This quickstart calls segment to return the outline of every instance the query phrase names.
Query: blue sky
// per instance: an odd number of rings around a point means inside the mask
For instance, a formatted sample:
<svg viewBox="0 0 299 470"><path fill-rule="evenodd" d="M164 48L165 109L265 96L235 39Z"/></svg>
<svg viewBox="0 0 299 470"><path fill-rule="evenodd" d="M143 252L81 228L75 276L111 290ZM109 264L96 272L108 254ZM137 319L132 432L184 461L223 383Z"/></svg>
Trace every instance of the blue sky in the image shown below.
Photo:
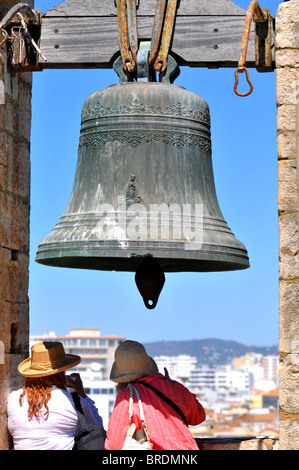
<svg viewBox="0 0 299 470"><path fill-rule="evenodd" d="M80 131L80 116L83 102L92 93L119 81L112 70L46 70L34 73L33 83L31 149L31 195L30 284L29 288L30 310L30 334L41 334L53 331L59 335L68 333L70 327L85 326L99 327L102 334L120 335L143 342L162 340L183 340L212 337L233 340L252 345L269 345L278 343L278 242L275 72L261 74L250 68L250 76L255 89L249 97L241 98L233 93L234 69L213 70L181 68L181 73L175 83L201 95L210 105L212 125L212 154L215 184L219 203L225 219L237 238L245 244L249 254L251 266L248 270L222 273L192 273L166 274L166 281L155 310L146 310L134 280L134 273L119 273L47 267L36 263L35 256L39 243L53 228L65 209L71 192L77 159L77 150ZM57 4L58 0L35 0L35 7L44 11ZM259 1L261 8L269 8L274 17L280 2L275 0ZM246 9L250 2L238 0L236 4Z"/></svg>

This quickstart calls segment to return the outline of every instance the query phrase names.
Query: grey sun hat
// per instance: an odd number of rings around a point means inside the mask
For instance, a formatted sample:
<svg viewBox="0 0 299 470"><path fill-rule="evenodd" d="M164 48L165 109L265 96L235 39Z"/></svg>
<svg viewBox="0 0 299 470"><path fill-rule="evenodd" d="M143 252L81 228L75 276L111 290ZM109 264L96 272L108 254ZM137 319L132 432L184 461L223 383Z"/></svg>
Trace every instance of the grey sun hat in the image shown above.
<svg viewBox="0 0 299 470"><path fill-rule="evenodd" d="M111 368L110 379L117 383L122 383L131 382L141 377L158 372L158 368L156 362L151 357L147 355L146 351L143 345L135 341L126 340L118 346L115 352L115 360Z"/></svg>

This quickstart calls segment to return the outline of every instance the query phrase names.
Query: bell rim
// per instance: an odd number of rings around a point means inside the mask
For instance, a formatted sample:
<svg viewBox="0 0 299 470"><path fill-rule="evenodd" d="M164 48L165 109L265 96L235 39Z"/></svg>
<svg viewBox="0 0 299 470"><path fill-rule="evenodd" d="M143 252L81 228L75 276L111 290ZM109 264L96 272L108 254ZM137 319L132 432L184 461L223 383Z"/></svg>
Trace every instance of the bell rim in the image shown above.
<svg viewBox="0 0 299 470"><path fill-rule="evenodd" d="M38 249L35 261L40 264L49 266L106 271L119 271L134 272L137 268L145 256L151 256L157 260L165 272L212 272L233 271L247 269L250 267L249 258L246 249L236 248L230 248L230 252L220 251L218 244L217 248L209 246L199 250L189 250L184 248L181 242L180 246L163 248L156 246L150 250L148 245L138 249L135 242L130 248L125 250L119 247L119 243L116 242L115 247L104 245L100 248L94 246L83 249L73 245L68 248L64 247L59 250L57 246L51 248L43 246Z"/></svg>

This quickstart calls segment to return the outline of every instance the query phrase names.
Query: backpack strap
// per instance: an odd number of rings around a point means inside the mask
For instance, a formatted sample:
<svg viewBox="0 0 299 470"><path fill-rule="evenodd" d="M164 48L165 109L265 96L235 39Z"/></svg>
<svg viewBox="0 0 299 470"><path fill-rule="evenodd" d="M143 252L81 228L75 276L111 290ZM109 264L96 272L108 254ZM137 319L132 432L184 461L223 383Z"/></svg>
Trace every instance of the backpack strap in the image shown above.
<svg viewBox="0 0 299 470"><path fill-rule="evenodd" d="M84 415L81 404L80 399L80 398L77 392L72 392L71 394L77 411L80 411L78 412Z"/></svg>
<svg viewBox="0 0 299 470"><path fill-rule="evenodd" d="M142 381L138 381L137 384L141 384L147 387L152 390L161 398L174 408L186 425L187 426L188 426L188 422L185 416L177 405L171 400L162 393L162 392L151 385L147 383Z"/></svg>
<svg viewBox="0 0 299 470"><path fill-rule="evenodd" d="M88 424L86 421L83 410L81 405L80 398L80 397L77 392L72 392L71 394L74 402L78 418L78 422L81 429L82 430L83 430L87 429L89 425Z"/></svg>

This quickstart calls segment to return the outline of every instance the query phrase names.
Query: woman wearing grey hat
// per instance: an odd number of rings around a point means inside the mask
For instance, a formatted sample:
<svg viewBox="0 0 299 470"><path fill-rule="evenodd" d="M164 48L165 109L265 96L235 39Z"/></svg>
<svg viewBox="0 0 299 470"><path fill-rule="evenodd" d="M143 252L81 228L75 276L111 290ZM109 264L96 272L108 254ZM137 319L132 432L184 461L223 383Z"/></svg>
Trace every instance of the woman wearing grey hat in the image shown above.
<svg viewBox="0 0 299 470"><path fill-rule="evenodd" d="M128 423L131 400L132 412L131 422L135 430L134 438L143 427L142 413L144 413L144 419L152 450L198 450L198 447L187 425L197 425L203 422L206 416L203 408L194 395L182 384L160 373L154 360L148 356L143 345L135 341L127 340L120 344L115 352L115 360L112 366L110 377L112 381L116 382L118 394L108 425L107 437L105 445L106 450L119 450L127 448L125 444L128 428ZM131 384L135 387L135 394L130 394ZM140 395L140 404L137 399Z"/></svg>

